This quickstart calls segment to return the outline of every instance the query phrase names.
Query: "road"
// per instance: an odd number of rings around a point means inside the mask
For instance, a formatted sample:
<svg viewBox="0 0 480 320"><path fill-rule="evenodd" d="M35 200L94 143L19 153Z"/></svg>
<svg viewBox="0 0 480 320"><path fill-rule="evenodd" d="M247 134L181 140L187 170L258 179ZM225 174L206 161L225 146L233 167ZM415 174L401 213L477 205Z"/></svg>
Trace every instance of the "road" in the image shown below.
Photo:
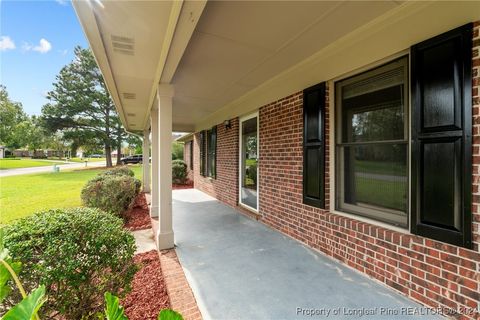
<svg viewBox="0 0 480 320"><path fill-rule="evenodd" d="M5 177L10 176L30 174L36 173L53 172L53 163L52 166L31 167L25 168L10 169L4 170L0 170L0 177ZM68 169L85 168L85 163L76 163L70 162L72 163L59 164L60 170L61 171ZM102 161L97 162L90 162L87 167L102 167L106 166L106 162Z"/></svg>

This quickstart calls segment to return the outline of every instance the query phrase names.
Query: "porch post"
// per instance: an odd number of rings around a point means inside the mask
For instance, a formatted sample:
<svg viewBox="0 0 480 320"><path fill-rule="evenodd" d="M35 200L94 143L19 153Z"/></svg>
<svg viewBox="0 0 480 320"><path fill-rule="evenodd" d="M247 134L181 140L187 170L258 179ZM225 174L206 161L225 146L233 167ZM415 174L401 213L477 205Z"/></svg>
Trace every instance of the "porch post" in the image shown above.
<svg viewBox="0 0 480 320"><path fill-rule="evenodd" d="M159 158L160 154L159 145L159 138L158 103L155 103L151 111L151 126L152 146L151 144L152 153L151 188L151 196L150 217L158 217L159 213L159 194L160 196L159 187Z"/></svg>
<svg viewBox="0 0 480 320"><path fill-rule="evenodd" d="M159 188L159 226L157 236L157 245L159 250L174 248L174 235L172 225L172 169L171 165L172 127L172 114L173 86L162 84L158 86L157 96L158 102L158 125L159 129L158 142L159 146L158 150L159 154L159 170L158 175L152 178L157 181Z"/></svg>
<svg viewBox="0 0 480 320"><path fill-rule="evenodd" d="M143 163L143 192L148 193L151 191L150 182L150 160L149 162L150 154L150 131L149 129L145 129L143 133L143 147L142 145L143 151L142 161Z"/></svg>

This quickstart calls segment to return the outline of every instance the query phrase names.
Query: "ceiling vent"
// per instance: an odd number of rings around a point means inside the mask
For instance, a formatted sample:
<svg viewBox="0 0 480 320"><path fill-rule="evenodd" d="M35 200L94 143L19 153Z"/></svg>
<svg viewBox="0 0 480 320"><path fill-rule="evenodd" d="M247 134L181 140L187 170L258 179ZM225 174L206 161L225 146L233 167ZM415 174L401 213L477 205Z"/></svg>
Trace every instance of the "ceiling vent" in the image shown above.
<svg viewBox="0 0 480 320"><path fill-rule="evenodd" d="M135 115L135 113L127 113L127 116L132 117L136 116Z"/></svg>
<svg viewBox="0 0 480 320"><path fill-rule="evenodd" d="M123 94L122 92L123 99L130 100L136 99L136 94L134 93L124 92Z"/></svg>
<svg viewBox="0 0 480 320"><path fill-rule="evenodd" d="M134 55L134 39L132 38L121 36L111 35L112 44L114 53L115 52L130 55Z"/></svg>

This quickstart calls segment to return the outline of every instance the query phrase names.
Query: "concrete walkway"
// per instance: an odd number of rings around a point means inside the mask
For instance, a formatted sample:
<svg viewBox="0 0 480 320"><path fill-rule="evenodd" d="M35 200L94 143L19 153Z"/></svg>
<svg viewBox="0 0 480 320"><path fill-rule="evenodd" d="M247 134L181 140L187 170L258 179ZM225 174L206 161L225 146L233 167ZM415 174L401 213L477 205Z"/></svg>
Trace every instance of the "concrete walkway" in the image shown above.
<svg viewBox="0 0 480 320"><path fill-rule="evenodd" d="M419 315L409 316L407 312L427 312L421 306L384 286L336 262L269 228L238 213L233 209L194 189L173 191L174 228L177 246L176 251L196 298L204 319L354 319L358 318L369 319L424 319L429 317Z"/></svg>
<svg viewBox="0 0 480 320"><path fill-rule="evenodd" d="M53 172L53 162L51 166L46 166L34 167L22 168L12 169L0 170L0 177L5 177L10 176L30 174L38 173ZM60 171L70 169L76 169L85 167L85 163L78 163L70 162L72 163L59 164ZM87 164L87 168L102 167L106 166L106 164L103 160L98 162L91 162Z"/></svg>
<svg viewBox="0 0 480 320"><path fill-rule="evenodd" d="M134 254L138 254L150 251L151 250L156 250L157 248L154 238L154 234L151 228L143 230L131 231L131 232L135 239L135 243L137 248Z"/></svg>

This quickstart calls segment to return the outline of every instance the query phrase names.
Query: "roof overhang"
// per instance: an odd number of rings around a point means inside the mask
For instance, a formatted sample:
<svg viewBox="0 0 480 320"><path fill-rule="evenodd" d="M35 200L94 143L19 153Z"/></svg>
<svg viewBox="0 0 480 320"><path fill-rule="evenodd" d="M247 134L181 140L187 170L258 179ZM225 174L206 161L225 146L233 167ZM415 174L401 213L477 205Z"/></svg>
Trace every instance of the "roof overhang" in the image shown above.
<svg viewBox="0 0 480 320"><path fill-rule="evenodd" d="M172 84L175 89L173 100L173 130L185 132L197 131L253 111L266 104L320 82L336 78L390 56L408 52L411 45L448 30L479 19L480 2L440 1L419 2L406 1L222 1L110 1L92 0L88 1L74 1L74 6L123 122L128 131L139 131L149 126L149 114L155 99L158 84ZM133 46L133 54L122 52L122 43L127 50Z"/></svg>
<svg viewBox="0 0 480 320"><path fill-rule="evenodd" d="M140 132L149 126L149 114L156 97L157 88L159 83L170 83L207 1L114 1L89 0L72 2L87 39L102 73L121 119L127 131ZM177 126L176 131L185 131Z"/></svg>

